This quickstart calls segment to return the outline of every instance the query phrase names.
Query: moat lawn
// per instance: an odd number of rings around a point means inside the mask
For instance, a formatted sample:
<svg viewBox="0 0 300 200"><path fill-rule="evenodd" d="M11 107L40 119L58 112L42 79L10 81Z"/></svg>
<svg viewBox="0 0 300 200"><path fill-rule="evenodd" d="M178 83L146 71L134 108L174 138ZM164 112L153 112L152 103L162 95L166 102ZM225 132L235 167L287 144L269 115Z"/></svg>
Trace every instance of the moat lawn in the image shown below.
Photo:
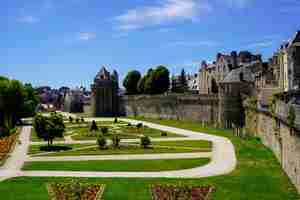
<svg viewBox="0 0 300 200"><path fill-rule="evenodd" d="M144 149L137 143L133 144L121 143L121 147L116 149L112 148L104 150L100 150L96 144L69 144L64 146L72 148L71 150L67 151L53 152L42 155L39 153L46 153L40 150L40 146L41 147L46 145L31 145L29 149L29 154L32 156L36 156L33 154L37 154L37 156L72 156L95 155L104 155L139 154L146 154L169 153L180 153L203 152L210 152L212 147L212 143L208 141L198 140L193 141L179 141L165 142L167 141L159 142L153 142L152 148L148 148Z"/></svg>
<svg viewBox="0 0 300 200"><path fill-rule="evenodd" d="M204 165L209 163L210 159L208 158L198 158L194 159L181 159L159 160L116 160L94 161L66 161L44 162L28 162L24 164L23 170L35 170L66 171L104 171L109 172L120 171L124 172L137 171L149 171L147 172L162 171L177 170L188 169Z"/></svg>
<svg viewBox="0 0 300 200"><path fill-rule="evenodd" d="M176 184L199 185L212 185L216 187L216 192L213 196L213 200L286 200L296 200L300 198L295 188L291 183L286 175L282 170L280 166L272 152L261 144L260 140L254 139L243 140L233 135L231 130L227 130L208 128L203 128L200 123L186 122L181 122L173 120L153 120L153 122L159 123L165 125L213 134L224 136L230 139L235 146L238 159L238 166L231 174L215 177L196 179L171 179L157 178L153 179L147 178L106 178L80 179L85 182L99 183L107 185L103 196L105 200L151 200L150 187L153 184ZM8 200L47 200L48 196L45 184L53 181L64 182L72 179L68 178L50 178L28 177L21 177L12 179L0 183L0 188L1 198Z"/></svg>

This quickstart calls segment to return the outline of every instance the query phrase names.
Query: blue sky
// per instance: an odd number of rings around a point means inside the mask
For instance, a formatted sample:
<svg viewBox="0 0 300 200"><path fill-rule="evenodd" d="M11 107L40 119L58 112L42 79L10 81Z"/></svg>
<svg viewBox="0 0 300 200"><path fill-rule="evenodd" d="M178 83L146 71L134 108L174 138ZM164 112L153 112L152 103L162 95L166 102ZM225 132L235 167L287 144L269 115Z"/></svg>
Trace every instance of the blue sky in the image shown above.
<svg viewBox="0 0 300 200"><path fill-rule="evenodd" d="M110 69L116 69L123 78L128 70L137 69L144 73L148 68L161 64L168 66L172 74L177 73L184 67L188 72L196 72L202 59L213 60L217 52L229 52L233 50L250 50L256 53L262 53L264 58L268 58L279 46L283 41L289 39L300 27L300 0L112 0L108 1L96 0L2 0L0 10L0 35L1 39L0 48L0 74L34 84L35 86L46 85L57 87L64 85L72 87L83 85L89 87L95 75L103 64Z"/></svg>

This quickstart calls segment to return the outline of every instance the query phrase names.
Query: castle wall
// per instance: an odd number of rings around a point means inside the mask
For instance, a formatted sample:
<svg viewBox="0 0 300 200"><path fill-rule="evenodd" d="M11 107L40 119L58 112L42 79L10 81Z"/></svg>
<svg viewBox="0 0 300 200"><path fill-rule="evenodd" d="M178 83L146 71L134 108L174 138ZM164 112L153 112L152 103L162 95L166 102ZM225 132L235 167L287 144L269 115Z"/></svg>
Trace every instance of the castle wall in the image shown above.
<svg viewBox="0 0 300 200"><path fill-rule="evenodd" d="M194 121L214 123L218 121L218 95L179 95L173 94L171 95L158 95L150 96L146 95L128 96L123 97L121 105L123 105L124 110L122 111L128 116L142 116L152 118L172 119L183 120L189 120Z"/></svg>
<svg viewBox="0 0 300 200"><path fill-rule="evenodd" d="M268 112L256 111L248 109L246 113L247 117L246 124L247 132L252 134L254 136L261 138L263 144L270 148L274 153L276 157L281 165L283 169L287 174L292 182L296 187L299 193L300 191L300 133L294 130L293 132L282 119L276 119ZM300 113L296 110L298 119ZM281 104L280 108L282 112L283 106Z"/></svg>

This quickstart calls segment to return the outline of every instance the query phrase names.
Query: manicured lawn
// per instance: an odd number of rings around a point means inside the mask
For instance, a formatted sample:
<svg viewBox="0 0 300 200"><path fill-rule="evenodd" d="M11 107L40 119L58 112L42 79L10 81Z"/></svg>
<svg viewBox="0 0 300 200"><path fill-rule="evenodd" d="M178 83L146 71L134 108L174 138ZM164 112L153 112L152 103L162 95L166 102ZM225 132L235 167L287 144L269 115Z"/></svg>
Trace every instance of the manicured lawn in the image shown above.
<svg viewBox="0 0 300 200"><path fill-rule="evenodd" d="M132 139L139 138L143 135L146 135L151 137L158 138L165 137L163 138L176 137L183 137L183 136L172 133L167 133L166 132L167 136L162 136L160 130L144 127L139 129L135 126L126 126L118 124L107 124L106 126L102 124L102 121L99 126L98 124L99 131L93 134L90 132L90 128L88 126L82 127L71 127L67 128L67 133L73 134L72 139L77 140L94 140L96 139L96 135L102 134L100 130L100 128L104 126L107 127L109 132L106 134L107 138L112 138L113 135L118 134L121 138L126 139Z"/></svg>
<svg viewBox="0 0 300 200"><path fill-rule="evenodd" d="M30 145L28 152L28 154L31 154L29 155L33 154L42 153L47 153L44 151L40 151L40 147L45 146L47 145ZM95 146L97 144L67 144L65 145L61 144L57 146L62 146L71 147L72 149L72 150L76 148L79 148L91 146Z"/></svg>
<svg viewBox="0 0 300 200"><path fill-rule="evenodd" d="M105 184L106 188L104 194L104 200L150 200L151 196L149 187L153 184L175 184L198 185L205 185L209 184L216 187L216 192L213 196L213 200L296 200L300 198L295 188L291 183L286 175L282 170L274 155L270 150L263 146L259 140L253 139L243 140L233 135L231 130L216 129L201 126L201 124L192 122L182 122L174 120L153 120L162 124L197 131L210 133L211 134L224 136L230 139L235 146L238 160L238 167L230 174L221 176L197 179L173 179L157 178L153 179L149 178L109 178L81 179L81 181L86 182ZM10 200L44 200L48 199L45 184L53 181L64 182L72 179L68 178L50 178L28 177L20 177L0 183L0 189L1 199Z"/></svg>
<svg viewBox="0 0 300 200"><path fill-rule="evenodd" d="M145 149L140 147L140 145L123 145L118 149L112 149L112 148L104 150L100 150L98 147L94 147L77 150L58 152L45 155L46 156L64 156L97 155L114 155L135 154L147 154L168 153L180 153L201 152L208 152L212 150L210 148L206 148L207 144L207 142L203 141L199 141L199 147L191 147L189 148L180 146L180 145L176 146L174 142L174 145L173 145L166 143L164 146L164 142L158 143L162 146L154 146L153 148L149 148ZM205 146L205 148L202 148L201 145ZM78 148L80 147L79 145Z"/></svg>
<svg viewBox="0 0 300 200"><path fill-rule="evenodd" d="M29 162L24 164L23 170L44 170L65 171L124 171L128 172L133 171L164 171L171 170L188 169L204 165L209 163L210 158L198 158L196 159L182 159L160 160L118 160L96 161L83 161L51 162Z"/></svg>
<svg viewBox="0 0 300 200"><path fill-rule="evenodd" d="M202 150L207 149L209 151L211 151L212 147L212 143L209 141L198 140L190 141L184 140L186 141L171 141L155 142L151 143L155 146L165 146L183 148L187 148L204 149Z"/></svg>

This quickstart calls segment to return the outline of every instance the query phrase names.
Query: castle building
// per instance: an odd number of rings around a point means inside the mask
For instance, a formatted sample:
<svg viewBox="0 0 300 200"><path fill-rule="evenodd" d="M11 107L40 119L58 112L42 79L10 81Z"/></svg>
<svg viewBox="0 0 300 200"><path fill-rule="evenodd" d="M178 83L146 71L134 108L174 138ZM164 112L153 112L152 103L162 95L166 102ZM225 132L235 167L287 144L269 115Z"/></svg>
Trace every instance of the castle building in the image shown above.
<svg viewBox="0 0 300 200"><path fill-rule="evenodd" d="M91 100L91 115L94 117L113 117L118 116L119 112L119 108L118 87L118 75L116 71L114 71L112 75L107 71L105 67L102 67L98 74L96 76L94 80L94 82L91 86L92 95Z"/></svg>

